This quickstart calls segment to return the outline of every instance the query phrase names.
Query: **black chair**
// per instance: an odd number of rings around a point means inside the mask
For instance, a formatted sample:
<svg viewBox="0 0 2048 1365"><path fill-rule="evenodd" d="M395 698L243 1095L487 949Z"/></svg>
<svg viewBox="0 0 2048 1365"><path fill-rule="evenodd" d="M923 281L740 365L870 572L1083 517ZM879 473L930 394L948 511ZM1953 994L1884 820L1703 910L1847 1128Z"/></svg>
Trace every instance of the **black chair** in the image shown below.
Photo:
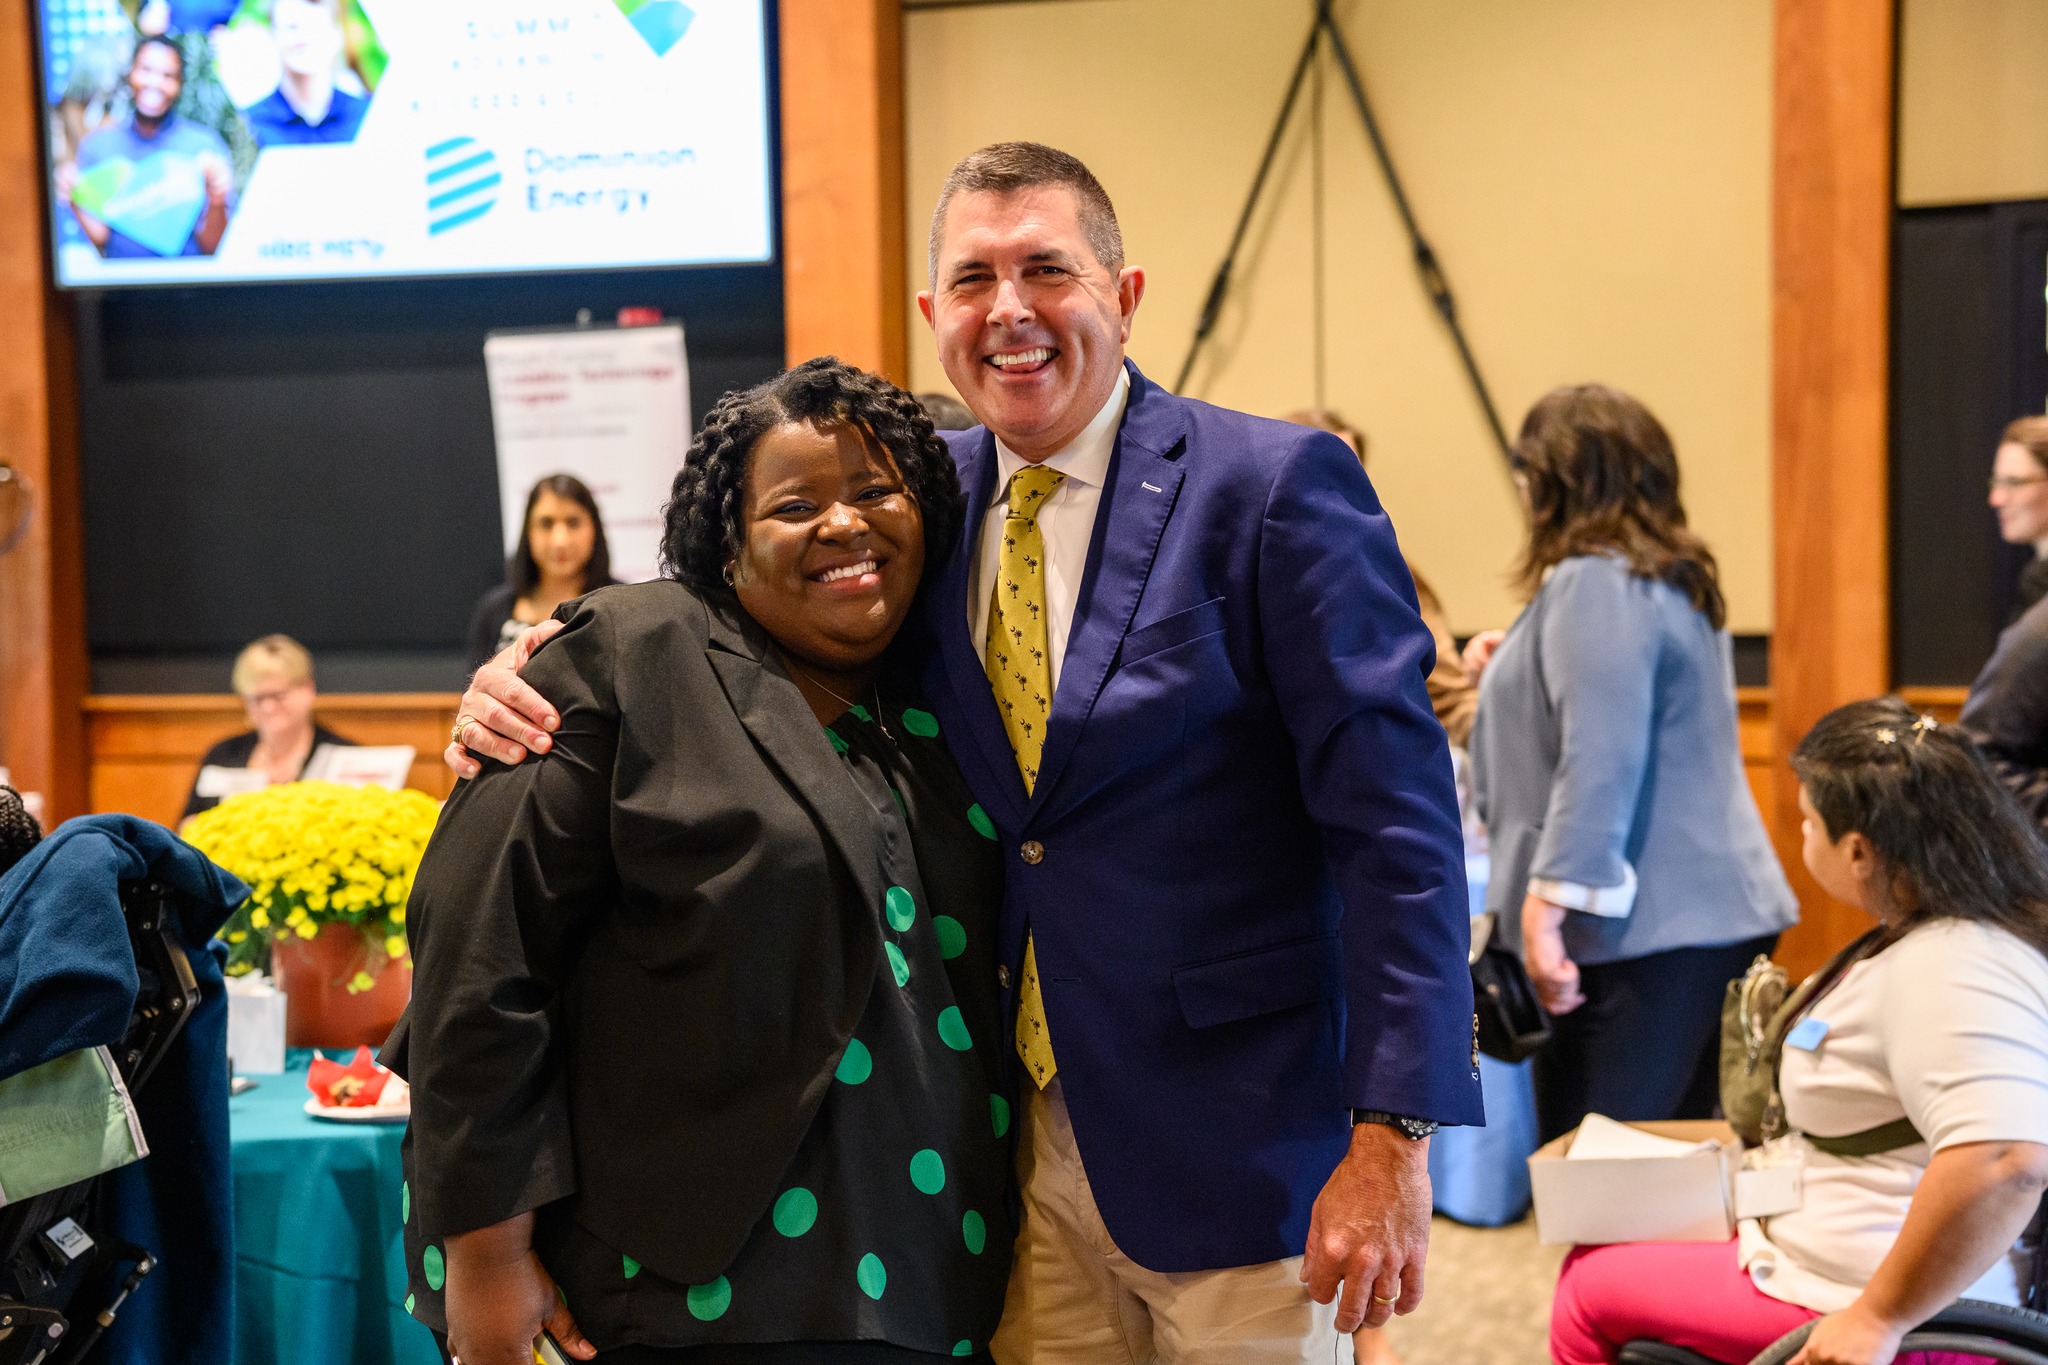
<svg viewBox="0 0 2048 1365"><path fill-rule="evenodd" d="M95 1180L57 1189L0 1207L0 1365L66 1365L81 1360L156 1263L149 1251L107 1235L98 1225ZM138 1095L176 1040L200 998L188 957L175 934L176 893L157 881L123 883L120 898L140 984L126 1033L108 1048L131 1096Z"/></svg>
<svg viewBox="0 0 2048 1365"><path fill-rule="evenodd" d="M2048 1314L2028 1309L1965 1299L1946 1307L1904 1337L1899 1354L1936 1351L1985 1357L2012 1365L2048 1365ZM1638 1340L1624 1345L1618 1358L1623 1365L1729 1365L1691 1350L1652 1340ZM1786 1365L1804 1344L1814 1324L1808 1323L1783 1336L1755 1357L1748 1365Z"/></svg>

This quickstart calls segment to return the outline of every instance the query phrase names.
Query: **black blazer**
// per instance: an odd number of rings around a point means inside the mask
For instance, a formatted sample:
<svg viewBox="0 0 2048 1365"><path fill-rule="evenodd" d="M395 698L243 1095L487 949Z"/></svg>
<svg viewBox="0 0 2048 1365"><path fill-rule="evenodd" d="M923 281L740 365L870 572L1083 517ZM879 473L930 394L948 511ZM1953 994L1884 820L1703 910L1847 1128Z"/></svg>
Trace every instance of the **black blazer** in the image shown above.
<svg viewBox="0 0 2048 1365"><path fill-rule="evenodd" d="M2032 819L2048 831L2048 600L2037 601L2000 634L1994 652L1972 684L1959 719L1960 727L1976 742L1993 769Z"/></svg>
<svg viewBox="0 0 2048 1365"><path fill-rule="evenodd" d="M739 610L669 580L604 588L563 608L568 624L521 672L562 714L551 756L510 769L493 763L451 796L419 870L407 913L415 966L412 1002L384 1055L412 1084L413 1197L424 1232L437 1236L473 1229L561 1199L581 1226L679 1284L707 1283L727 1265L772 1199L873 992L883 942L875 911L885 892L870 810L759 627Z"/></svg>
<svg viewBox="0 0 2048 1365"><path fill-rule="evenodd" d="M495 655L499 649L498 642L504 622L512 616L516 595L509 585L500 583L482 594L474 606L465 632L466 650L469 656L469 668L475 669Z"/></svg>

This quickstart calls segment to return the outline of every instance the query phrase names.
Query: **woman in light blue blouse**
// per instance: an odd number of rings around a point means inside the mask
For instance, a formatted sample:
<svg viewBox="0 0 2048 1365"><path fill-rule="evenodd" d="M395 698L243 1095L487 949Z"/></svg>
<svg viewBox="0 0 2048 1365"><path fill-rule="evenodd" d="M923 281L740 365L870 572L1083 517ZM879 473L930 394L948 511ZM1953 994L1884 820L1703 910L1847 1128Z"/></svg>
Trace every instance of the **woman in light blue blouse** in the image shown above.
<svg viewBox="0 0 2048 1365"><path fill-rule="evenodd" d="M1557 1031L1534 1065L1540 1128L1545 1141L1572 1128L1590 1111L1629 1121L1710 1116L1715 1099L1718 1007L1723 990L1798 914L1743 774L1730 642L1714 556L1685 522L1675 454L1666 431L1637 400L1599 384L1557 388L1539 401L1525 419L1513 457L1531 528L1519 577L1531 600L1485 664L1472 749L1478 805L1490 831L1494 863L1488 901L1509 944L1518 945Z"/></svg>

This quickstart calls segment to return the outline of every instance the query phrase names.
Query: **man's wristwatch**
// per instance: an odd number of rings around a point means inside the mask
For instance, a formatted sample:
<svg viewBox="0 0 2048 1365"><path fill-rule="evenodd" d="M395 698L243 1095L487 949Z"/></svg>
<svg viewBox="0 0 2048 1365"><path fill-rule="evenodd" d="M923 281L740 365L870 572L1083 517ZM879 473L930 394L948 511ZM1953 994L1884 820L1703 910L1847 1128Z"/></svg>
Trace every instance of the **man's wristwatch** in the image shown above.
<svg viewBox="0 0 2048 1365"><path fill-rule="evenodd" d="M1353 1108L1352 1113L1354 1125L1368 1123L1379 1124L1393 1128L1412 1141L1419 1141L1432 1135L1440 1126L1437 1122L1378 1110Z"/></svg>

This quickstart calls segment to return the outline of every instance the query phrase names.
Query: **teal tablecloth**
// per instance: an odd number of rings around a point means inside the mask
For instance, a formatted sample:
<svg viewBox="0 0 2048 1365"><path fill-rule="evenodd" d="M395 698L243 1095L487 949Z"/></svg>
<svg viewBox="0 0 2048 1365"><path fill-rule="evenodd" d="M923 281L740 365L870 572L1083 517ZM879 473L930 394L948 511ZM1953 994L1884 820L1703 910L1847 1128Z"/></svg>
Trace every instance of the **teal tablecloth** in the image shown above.
<svg viewBox="0 0 2048 1365"><path fill-rule="evenodd" d="M229 1101L237 1247L235 1365L438 1365L440 1357L428 1330L406 1315L401 1215L400 1126L356 1126L319 1121L303 1113L307 1054L294 1054L284 1075L258 1077L259 1086Z"/></svg>

